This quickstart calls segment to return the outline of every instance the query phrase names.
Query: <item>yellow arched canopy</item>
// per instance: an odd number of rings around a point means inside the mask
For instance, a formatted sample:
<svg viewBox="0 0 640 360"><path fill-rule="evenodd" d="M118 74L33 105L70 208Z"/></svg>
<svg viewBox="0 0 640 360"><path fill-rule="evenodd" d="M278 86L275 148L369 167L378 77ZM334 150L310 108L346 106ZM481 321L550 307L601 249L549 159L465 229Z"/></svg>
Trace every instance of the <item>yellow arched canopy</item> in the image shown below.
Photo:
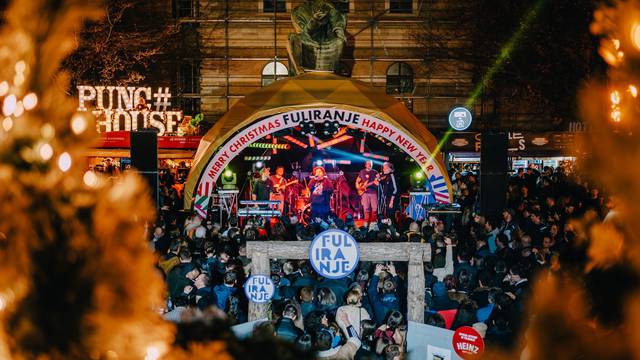
<svg viewBox="0 0 640 360"><path fill-rule="evenodd" d="M329 108L345 110L363 114L383 121L396 128L432 155L437 146L437 140L420 121L398 100L362 82L324 72L309 72L290 79L281 80L248 95L233 106L209 131L202 139L195 157L184 191L184 208L190 208L196 191L206 177L205 171L212 161L218 149L242 130L266 117L287 112L312 108ZM434 172L441 183L440 200L443 201L442 194L446 194L451 202L451 184L442 160L442 156L438 155L429 160L435 167Z"/></svg>

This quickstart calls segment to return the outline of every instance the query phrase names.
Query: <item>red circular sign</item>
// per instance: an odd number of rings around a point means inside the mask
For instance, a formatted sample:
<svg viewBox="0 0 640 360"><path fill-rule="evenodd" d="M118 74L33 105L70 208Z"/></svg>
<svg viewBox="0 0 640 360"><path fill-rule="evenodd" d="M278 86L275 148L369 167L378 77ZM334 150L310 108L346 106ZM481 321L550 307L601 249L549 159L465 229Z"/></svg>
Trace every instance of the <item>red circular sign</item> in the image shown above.
<svg viewBox="0 0 640 360"><path fill-rule="evenodd" d="M464 359L477 359L482 355L484 348L484 342L482 336L474 329L468 326L464 326L457 329L454 334L452 340L452 346L457 355Z"/></svg>

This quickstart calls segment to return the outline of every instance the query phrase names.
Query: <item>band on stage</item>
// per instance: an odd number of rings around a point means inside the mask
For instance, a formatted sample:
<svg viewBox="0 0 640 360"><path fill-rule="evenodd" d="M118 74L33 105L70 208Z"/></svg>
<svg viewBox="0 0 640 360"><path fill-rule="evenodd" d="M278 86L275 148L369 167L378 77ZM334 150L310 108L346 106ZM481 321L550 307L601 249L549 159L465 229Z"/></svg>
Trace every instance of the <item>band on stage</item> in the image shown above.
<svg viewBox="0 0 640 360"><path fill-rule="evenodd" d="M355 218L362 216L365 226L378 220L379 214L384 218L394 218L399 206L399 192L393 164L387 161L383 164L380 172L374 169L372 161L366 161L352 184L348 182L343 172L328 174L323 166L314 166L311 173L307 176L298 168L291 179L286 179L284 167L278 166L272 175L270 167L263 167L259 172L259 176L253 183L251 191L251 199L257 203L267 202L269 207L276 210L281 214L287 214L296 215L303 223L307 223L312 219L319 218L323 219L332 214L342 218L349 213Z"/></svg>

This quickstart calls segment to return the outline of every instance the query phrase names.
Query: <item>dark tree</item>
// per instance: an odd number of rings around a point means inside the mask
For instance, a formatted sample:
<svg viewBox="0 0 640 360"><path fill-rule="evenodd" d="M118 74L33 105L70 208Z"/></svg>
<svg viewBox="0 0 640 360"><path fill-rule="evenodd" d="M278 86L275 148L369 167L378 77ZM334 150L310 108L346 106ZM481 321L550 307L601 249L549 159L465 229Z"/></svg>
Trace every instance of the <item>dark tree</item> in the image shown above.
<svg viewBox="0 0 640 360"><path fill-rule="evenodd" d="M588 30L593 10L593 3L589 0L567 0L561 1L539 0L508 1L498 0L467 0L456 2L430 0L433 10L425 12L424 28L415 36L422 43L421 56L427 66L435 72L456 69L471 75L474 84L469 91L469 97L473 97L475 103L482 103L486 112L481 115L485 127L515 128L537 130L551 130L576 119L576 96L579 88L585 80L589 78L598 62L595 43Z"/></svg>
<svg viewBox="0 0 640 360"><path fill-rule="evenodd" d="M157 2L141 0L108 0L104 2L106 16L99 21L87 21L77 36L78 48L62 65L71 72L73 86L81 82L106 83L122 85L139 83L147 77L152 70L152 65L160 60L163 54L171 54L174 50L178 33L178 27L171 15L171 9L165 7L164 2Z"/></svg>

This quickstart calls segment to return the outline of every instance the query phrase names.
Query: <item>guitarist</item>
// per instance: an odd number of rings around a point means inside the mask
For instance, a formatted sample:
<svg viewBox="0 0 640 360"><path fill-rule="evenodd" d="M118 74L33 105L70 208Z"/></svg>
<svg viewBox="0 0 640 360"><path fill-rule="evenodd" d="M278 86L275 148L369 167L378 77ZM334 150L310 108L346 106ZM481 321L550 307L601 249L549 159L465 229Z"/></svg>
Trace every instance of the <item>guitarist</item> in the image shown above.
<svg viewBox="0 0 640 360"><path fill-rule="evenodd" d="M378 192L379 176L378 172L372 169L372 160L365 160L364 169L362 169L356 179L356 188L361 198L361 203L364 214L365 227L369 227L369 223L377 221L378 197Z"/></svg>
<svg viewBox="0 0 640 360"><path fill-rule="evenodd" d="M275 174L270 177L270 180L272 185L270 197L270 200L275 201L279 201L277 208L282 214L284 210L284 192L287 185L288 185L284 176L284 166L278 166L275 171Z"/></svg>

